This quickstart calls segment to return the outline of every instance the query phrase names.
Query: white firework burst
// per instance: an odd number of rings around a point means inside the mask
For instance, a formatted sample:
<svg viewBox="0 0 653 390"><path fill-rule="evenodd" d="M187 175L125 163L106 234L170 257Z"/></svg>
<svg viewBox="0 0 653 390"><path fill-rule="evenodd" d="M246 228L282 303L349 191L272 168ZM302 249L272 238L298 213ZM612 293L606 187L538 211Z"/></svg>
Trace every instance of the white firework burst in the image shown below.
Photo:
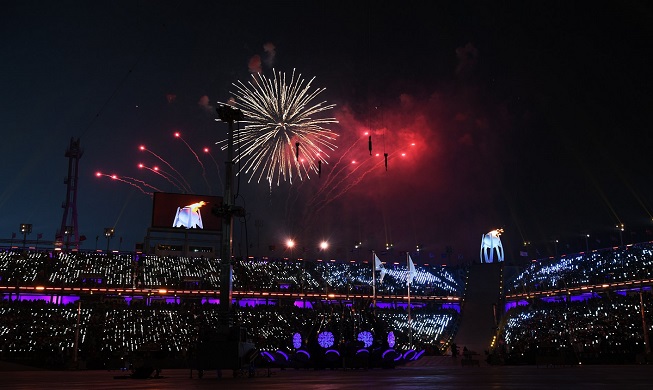
<svg viewBox="0 0 653 390"><path fill-rule="evenodd" d="M249 175L248 183L255 179L258 183L264 178L271 186L276 179L277 187L282 180L291 183L295 174L299 179L310 178L311 171L318 175L323 163L328 164L329 152L335 150L336 146L334 142L339 135L324 126L339 123L334 117L313 117L333 108L336 104L328 104L324 101L317 103L312 102L325 88L310 90L314 77L307 82L293 71L289 81L285 73L273 71L275 77L271 79L259 73L250 81L246 83L239 81L233 84L237 91L229 91L235 98L230 104L242 111L245 118L242 122L245 128L233 130L235 146L239 149L233 161L242 165L237 174ZM226 141L218 141L224 151Z"/></svg>

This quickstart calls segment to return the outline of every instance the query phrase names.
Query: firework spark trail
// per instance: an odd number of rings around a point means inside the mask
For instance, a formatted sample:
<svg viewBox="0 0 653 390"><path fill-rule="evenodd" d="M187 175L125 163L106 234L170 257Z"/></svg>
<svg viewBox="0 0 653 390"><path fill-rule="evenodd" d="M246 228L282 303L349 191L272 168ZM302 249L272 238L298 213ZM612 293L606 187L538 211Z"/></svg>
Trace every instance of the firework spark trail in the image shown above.
<svg viewBox="0 0 653 390"><path fill-rule="evenodd" d="M177 188L179 190L183 192L186 192L178 183L172 180L172 178L165 174L158 168L156 167L152 168L148 167L143 164L139 164L138 167L146 169L162 177Z"/></svg>
<svg viewBox="0 0 653 390"><path fill-rule="evenodd" d="M301 190L302 186L308 181L302 181L293 193L293 187L288 188L288 195L286 199L285 206L285 211L286 219L289 219L290 213L292 209L292 208L297 202L301 193Z"/></svg>
<svg viewBox="0 0 653 390"><path fill-rule="evenodd" d="M154 186L142 180L134 178L135 177L126 176L122 176L121 179L123 179L130 180L136 184L141 185L145 187L147 187L158 192L162 192L161 190Z"/></svg>
<svg viewBox="0 0 653 390"><path fill-rule="evenodd" d="M189 185L187 186L182 183L182 181L173 174L164 170L158 167L157 171L165 178L176 181L179 185L178 188L181 187L180 190L186 193L193 193L192 189Z"/></svg>
<svg viewBox="0 0 653 390"><path fill-rule="evenodd" d="M341 180L319 201L315 207L311 207L308 212L305 220L310 221L325 207L332 202L344 195L352 188L360 183L367 175L380 167L384 165L384 159L373 163L369 169L361 173L360 175L343 187L340 186L346 182L346 178L351 177L354 171L350 172L346 177ZM339 190L334 196L330 196L331 193L339 189ZM399 152L395 152L388 155L391 157ZM356 170L362 166L362 164L355 169Z"/></svg>
<svg viewBox="0 0 653 390"><path fill-rule="evenodd" d="M205 153L207 153L213 162L216 168L218 176L220 187L222 187L222 181L221 172L219 166L217 162L213 156L208 148L204 148Z"/></svg>
<svg viewBox="0 0 653 390"><path fill-rule="evenodd" d="M237 130L242 152L234 161L243 161L239 173L249 175L248 183L255 179L259 183L264 177L271 187L276 178L277 187L282 180L292 182L294 174L302 181L304 177L309 178L311 171L317 174L318 170L317 161L321 160L326 163L327 151L336 149L334 141L339 135L324 127L339 122L334 118L313 118L312 116L329 110L336 106L323 101L317 104L312 102L324 89L310 90L314 78L307 82L293 70L289 80L285 73L273 71L275 76L271 79L259 73L253 81L232 83L237 92L231 92L235 97L234 105L242 111L245 117L245 128ZM293 153L298 142L301 146L302 156L301 160ZM227 147L224 140L218 142L223 150Z"/></svg>
<svg viewBox="0 0 653 390"><path fill-rule="evenodd" d="M371 172L384 164L384 160L382 160L375 163L366 171L361 174L355 179L348 184L337 193L333 196L327 197L323 200L322 200L320 205L316 208L313 214L316 214L320 211L326 206L346 193L352 188L358 184ZM339 184L345 182L346 178L344 178ZM329 191L328 195L334 191ZM351 173L347 176L347 177L351 176Z"/></svg>
<svg viewBox="0 0 653 390"><path fill-rule="evenodd" d="M364 161L358 164L349 172L345 174L340 175L349 164L345 164L338 172L338 174L333 176L330 182L324 184L308 203L307 207L312 207L318 205L324 201L319 198L326 199L353 175L363 167L366 163L372 159L365 159Z"/></svg>
<svg viewBox="0 0 653 390"><path fill-rule="evenodd" d="M164 159L157 154L152 151L148 149L144 146L140 146L139 149L143 151L147 151L169 167L170 168L181 178L180 183L182 180L185 184L183 187L189 191L187 192L191 192L191 187L185 179L183 175L182 175L169 163Z"/></svg>
<svg viewBox="0 0 653 390"><path fill-rule="evenodd" d="M145 191L141 186L133 182L128 181L121 178L114 174L115 175L102 174L104 173L97 172L96 175L98 177L105 176L110 178L110 179L119 181L127 184L132 186L136 188L144 194L149 196L153 196L153 193Z"/></svg>
<svg viewBox="0 0 653 390"><path fill-rule="evenodd" d="M191 147L181 136L182 135L178 132L177 132L173 135L178 138L184 143L194 156L201 167L202 171L202 176L208 188L209 192L210 194L211 192L211 187L207 179L206 174L206 170L204 165L200 159L198 155Z"/></svg>
<svg viewBox="0 0 653 390"><path fill-rule="evenodd" d="M332 193L341 189L348 179L354 175L365 165L367 161L373 160L373 158L365 160L359 164L354 167L351 171L339 177L334 177L333 181L338 180L333 184L329 184L325 193L323 190L321 196L317 196L313 198L310 207L310 209L322 208L324 204L328 201ZM362 175L365 175L371 171L376 163L372 162L373 166L370 170L363 173Z"/></svg>
<svg viewBox="0 0 653 390"><path fill-rule="evenodd" d="M330 187L332 183L336 178L349 164L341 164L343 159L354 147L358 142L358 141L364 137L361 136L349 146L349 148L342 154L334 165L332 170L330 170L323 184L316 193L313 197L308 203L308 207L309 206L317 202L318 198L326 189Z"/></svg>

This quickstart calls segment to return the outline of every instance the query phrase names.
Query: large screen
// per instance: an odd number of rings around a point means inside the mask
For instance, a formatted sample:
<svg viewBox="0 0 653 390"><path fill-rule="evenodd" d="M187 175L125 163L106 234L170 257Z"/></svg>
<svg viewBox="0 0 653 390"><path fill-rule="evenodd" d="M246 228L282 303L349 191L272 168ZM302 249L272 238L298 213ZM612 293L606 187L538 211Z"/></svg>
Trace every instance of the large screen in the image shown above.
<svg viewBox="0 0 653 390"><path fill-rule="evenodd" d="M153 198L152 228L188 229L199 232L203 231L210 232L221 231L221 219L212 213L213 208L222 204L222 197L216 196L167 193L155 192Z"/></svg>

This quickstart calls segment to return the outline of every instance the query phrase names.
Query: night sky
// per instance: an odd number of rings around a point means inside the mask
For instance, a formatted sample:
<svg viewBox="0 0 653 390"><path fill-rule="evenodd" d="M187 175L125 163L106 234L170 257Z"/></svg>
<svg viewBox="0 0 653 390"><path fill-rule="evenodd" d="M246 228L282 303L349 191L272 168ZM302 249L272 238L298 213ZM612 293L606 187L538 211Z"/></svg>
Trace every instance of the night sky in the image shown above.
<svg viewBox="0 0 653 390"><path fill-rule="evenodd" d="M165 192L178 192L175 186L136 164L162 165L138 147L145 144L184 176L195 194L221 195L225 155L214 142L226 139L227 124L216 122L215 105L232 97L233 82L250 80L256 70L272 78L273 69L290 74L295 69L316 88L327 88L316 99L337 105L328 114L337 118L338 147L318 177L270 186L241 175L237 181L238 203L248 210L247 220L235 223L235 255L270 255L284 255L283 239L293 236L306 257L317 257L317 241L327 239L331 245L329 257L348 258L355 242L363 241L363 249L381 251L391 242L395 255L422 245L419 262L477 262L481 235L495 228L506 229L502 237L509 261L516 261L525 249L530 257L554 255L555 245L560 253L582 250L588 245L592 249L653 239L653 190L651 125L653 50L653 5L644 1L603 3L560 1L464 2L314 2L8 1L0 14L1 155L0 238L20 240L19 223L32 223L31 239L53 240L62 218L68 162L64 154L72 138L79 138L85 154L81 157L78 199L79 232L87 237L82 249L105 248L104 227L117 229L112 249L132 250L144 237L152 216L152 198L133 186L94 174L98 172L136 178ZM365 130L372 133L373 153L389 153L387 172L380 158L370 155ZM441 259L449 246L451 258ZM622 235L614 226L625 224ZM201 151L210 146L211 156Z"/></svg>

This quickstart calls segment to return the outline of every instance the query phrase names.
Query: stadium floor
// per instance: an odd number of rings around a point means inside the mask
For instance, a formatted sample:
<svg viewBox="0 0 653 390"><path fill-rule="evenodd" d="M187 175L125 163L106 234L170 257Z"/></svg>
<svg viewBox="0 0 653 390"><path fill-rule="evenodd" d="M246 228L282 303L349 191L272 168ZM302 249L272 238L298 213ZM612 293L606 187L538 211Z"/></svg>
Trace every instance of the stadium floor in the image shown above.
<svg viewBox="0 0 653 390"><path fill-rule="evenodd" d="M5 366L5 371L0 372L0 388L15 389L67 389L71 390L82 389L104 390L109 389L216 389L276 389L283 390L316 389L322 390L341 389L484 389L585 389L650 389L653 382L653 367L644 365L549 367L521 366L501 366L461 367L451 358L444 358L416 366L405 366L389 370L378 369L366 370L273 370L270 378L260 369L255 377L234 377L225 373L224 378L218 378L216 372L206 372L203 379L189 378L189 371L180 369L164 370L158 379L114 379L125 374L118 371L63 371L17 370Z"/></svg>

